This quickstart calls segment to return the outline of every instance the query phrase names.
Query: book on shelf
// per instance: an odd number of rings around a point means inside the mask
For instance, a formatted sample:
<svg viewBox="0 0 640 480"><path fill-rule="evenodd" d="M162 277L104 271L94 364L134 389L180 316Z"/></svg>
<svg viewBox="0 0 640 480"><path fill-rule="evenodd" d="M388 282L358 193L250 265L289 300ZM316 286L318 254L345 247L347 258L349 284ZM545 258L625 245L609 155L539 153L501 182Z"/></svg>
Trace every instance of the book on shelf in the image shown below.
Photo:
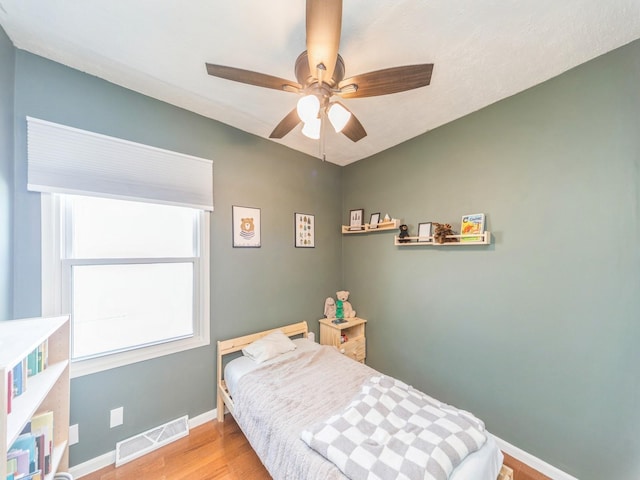
<svg viewBox="0 0 640 480"><path fill-rule="evenodd" d="M32 376L37 374L44 370L47 366L48 362L48 341L45 341L30 353L27 358L27 375Z"/></svg>
<svg viewBox="0 0 640 480"><path fill-rule="evenodd" d="M39 458L40 459L38 467L46 474L50 473L51 469L51 456L53 452L53 436L54 422L53 411L46 411L37 413L31 418L30 425L30 433L38 438Z"/></svg>
<svg viewBox="0 0 640 480"><path fill-rule="evenodd" d="M13 396L14 398L20 396L25 391L26 387L27 370L26 359L17 364L12 370L12 379L13 377L12 388Z"/></svg>
<svg viewBox="0 0 640 480"><path fill-rule="evenodd" d="M20 480L39 480L45 475L51 473L52 468L53 436L54 420L52 411L44 411L35 414L25 426L18 437L11 446L7 454L7 479Z"/></svg>
<svg viewBox="0 0 640 480"><path fill-rule="evenodd" d="M483 234L485 226L485 216L483 213L464 215L462 218L460 233L461 233L460 242L476 242L482 240L482 236L469 236L476 234Z"/></svg>
<svg viewBox="0 0 640 480"><path fill-rule="evenodd" d="M11 413L12 405L12 399L22 395L27 389L27 382L28 378L38 374L47 368L48 364L48 340L46 340L31 352L21 361L12 368L8 373L8 384L7 413Z"/></svg>

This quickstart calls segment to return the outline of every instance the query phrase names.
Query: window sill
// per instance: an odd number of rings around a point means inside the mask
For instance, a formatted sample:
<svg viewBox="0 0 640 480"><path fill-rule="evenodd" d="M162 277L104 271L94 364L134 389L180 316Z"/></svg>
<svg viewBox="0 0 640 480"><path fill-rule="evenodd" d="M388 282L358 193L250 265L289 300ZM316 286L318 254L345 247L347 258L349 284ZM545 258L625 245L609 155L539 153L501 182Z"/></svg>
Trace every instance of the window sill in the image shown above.
<svg viewBox="0 0 640 480"><path fill-rule="evenodd" d="M151 346L114 354L83 360L76 360L71 363L70 372L70 377L75 378L128 365L134 363L140 362L187 350L209 345L210 343L209 336L207 333L206 337L195 337Z"/></svg>

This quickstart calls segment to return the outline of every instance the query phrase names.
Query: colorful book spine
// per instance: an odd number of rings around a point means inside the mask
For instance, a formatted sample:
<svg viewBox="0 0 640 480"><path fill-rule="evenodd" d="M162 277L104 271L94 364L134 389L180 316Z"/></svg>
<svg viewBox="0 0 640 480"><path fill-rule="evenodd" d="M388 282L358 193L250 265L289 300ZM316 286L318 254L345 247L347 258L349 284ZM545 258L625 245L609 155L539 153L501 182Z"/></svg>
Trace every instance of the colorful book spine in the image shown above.
<svg viewBox="0 0 640 480"><path fill-rule="evenodd" d="M44 411L34 415L24 428L7 453L7 480L40 480L52 471L53 435L53 411Z"/></svg>
<svg viewBox="0 0 640 480"><path fill-rule="evenodd" d="M12 405L12 399L21 395L27 390L27 379L41 372L47 368L48 364L48 339L29 354L18 364L14 368L8 372L8 378L7 413L11 413Z"/></svg>

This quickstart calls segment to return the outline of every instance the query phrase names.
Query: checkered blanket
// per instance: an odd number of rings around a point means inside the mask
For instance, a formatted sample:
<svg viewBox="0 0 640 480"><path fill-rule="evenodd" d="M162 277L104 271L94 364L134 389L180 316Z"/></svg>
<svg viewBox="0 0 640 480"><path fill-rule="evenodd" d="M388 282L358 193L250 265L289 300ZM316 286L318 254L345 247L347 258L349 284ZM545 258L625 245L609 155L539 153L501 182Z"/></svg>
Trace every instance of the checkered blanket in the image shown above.
<svg viewBox="0 0 640 480"><path fill-rule="evenodd" d="M344 411L303 431L301 437L309 446L332 462L351 480L418 480L446 480L459 463L469 454L479 449L486 440L483 422L467 412L439 402L414 388L388 376L375 376L366 381L361 391Z"/></svg>

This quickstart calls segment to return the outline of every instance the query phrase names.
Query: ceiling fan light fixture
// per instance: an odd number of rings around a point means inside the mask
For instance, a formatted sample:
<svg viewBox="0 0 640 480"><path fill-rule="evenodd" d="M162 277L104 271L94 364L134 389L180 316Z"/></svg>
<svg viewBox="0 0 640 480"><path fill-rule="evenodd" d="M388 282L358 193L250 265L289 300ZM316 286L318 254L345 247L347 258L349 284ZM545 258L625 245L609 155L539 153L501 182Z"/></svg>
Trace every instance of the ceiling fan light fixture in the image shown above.
<svg viewBox="0 0 640 480"><path fill-rule="evenodd" d="M318 116L320 108L320 101L316 95L311 94L301 97L297 103L297 112L300 119L306 124L318 119Z"/></svg>
<svg viewBox="0 0 640 480"><path fill-rule="evenodd" d="M322 123L320 118L314 118L309 121L305 122L302 129L302 133L309 138L316 140L320 138L321 127L321 123Z"/></svg>
<svg viewBox="0 0 640 480"><path fill-rule="evenodd" d="M341 132L351 118L352 113L339 103L335 102L336 103L332 103L328 111L328 116L331 123L337 133Z"/></svg>

